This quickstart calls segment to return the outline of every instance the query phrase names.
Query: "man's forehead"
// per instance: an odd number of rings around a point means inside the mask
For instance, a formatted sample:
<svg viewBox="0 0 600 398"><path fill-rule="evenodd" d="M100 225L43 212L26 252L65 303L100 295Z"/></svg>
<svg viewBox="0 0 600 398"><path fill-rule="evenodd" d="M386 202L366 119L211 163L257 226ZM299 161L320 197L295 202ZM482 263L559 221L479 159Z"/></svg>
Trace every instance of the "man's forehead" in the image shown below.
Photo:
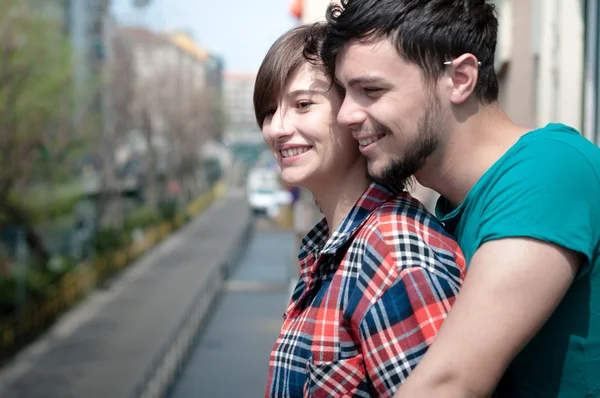
<svg viewBox="0 0 600 398"><path fill-rule="evenodd" d="M356 75L373 75L375 71L380 70L385 66L391 62L400 61L396 48L392 44L390 39L384 38L365 40L354 39L346 43L339 52L336 58L335 72L336 80L341 81Z"/></svg>
<svg viewBox="0 0 600 398"><path fill-rule="evenodd" d="M370 38L366 38L355 38L350 40L342 46L341 50L338 55L338 57L356 53L379 53L383 51L387 51L391 48L396 49L390 37L382 37Z"/></svg>

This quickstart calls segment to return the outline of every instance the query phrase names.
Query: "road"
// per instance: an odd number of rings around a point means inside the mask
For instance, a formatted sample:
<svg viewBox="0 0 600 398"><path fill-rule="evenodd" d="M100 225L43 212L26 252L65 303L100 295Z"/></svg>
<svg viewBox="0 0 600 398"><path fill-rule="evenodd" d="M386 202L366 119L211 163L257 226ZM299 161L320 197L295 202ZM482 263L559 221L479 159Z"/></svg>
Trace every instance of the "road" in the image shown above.
<svg viewBox="0 0 600 398"><path fill-rule="evenodd" d="M208 397L215 398L251 398L263 396L267 377L269 353L277 337L282 321L282 315L289 299L290 291L290 265L292 260L293 236L291 232L279 230L264 219L258 219L254 228L254 234L240 262L225 285L224 291L206 325L200 332L196 345L170 394L170 398Z"/></svg>

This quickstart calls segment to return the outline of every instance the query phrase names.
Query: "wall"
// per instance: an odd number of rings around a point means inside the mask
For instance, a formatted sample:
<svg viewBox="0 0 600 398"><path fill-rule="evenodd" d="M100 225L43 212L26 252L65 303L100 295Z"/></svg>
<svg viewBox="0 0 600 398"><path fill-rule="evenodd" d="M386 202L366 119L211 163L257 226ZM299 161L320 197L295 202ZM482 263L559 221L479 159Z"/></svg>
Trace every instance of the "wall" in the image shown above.
<svg viewBox="0 0 600 398"><path fill-rule="evenodd" d="M582 126L584 55L584 16L580 0L539 0L535 2L536 9L533 11L540 14L539 39L539 57L536 113L536 125L541 126L549 122L559 122L567 124L581 130Z"/></svg>

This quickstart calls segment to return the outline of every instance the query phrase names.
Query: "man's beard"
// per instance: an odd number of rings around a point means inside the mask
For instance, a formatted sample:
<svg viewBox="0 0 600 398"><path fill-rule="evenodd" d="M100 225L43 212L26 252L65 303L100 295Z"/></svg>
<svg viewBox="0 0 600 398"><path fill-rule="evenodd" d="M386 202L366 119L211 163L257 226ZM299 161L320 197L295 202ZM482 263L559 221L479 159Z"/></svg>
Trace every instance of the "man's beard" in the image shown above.
<svg viewBox="0 0 600 398"><path fill-rule="evenodd" d="M423 167L428 157L438 148L439 142L439 131L442 126L441 107L438 99L432 95L427 104L423 115L418 123L418 136L414 141L409 143L402 157L396 157L392 158L392 162L380 173L370 176L373 181L395 192L400 192L406 189L407 182L412 175ZM379 126L377 130L382 133L391 134L389 130L383 126Z"/></svg>

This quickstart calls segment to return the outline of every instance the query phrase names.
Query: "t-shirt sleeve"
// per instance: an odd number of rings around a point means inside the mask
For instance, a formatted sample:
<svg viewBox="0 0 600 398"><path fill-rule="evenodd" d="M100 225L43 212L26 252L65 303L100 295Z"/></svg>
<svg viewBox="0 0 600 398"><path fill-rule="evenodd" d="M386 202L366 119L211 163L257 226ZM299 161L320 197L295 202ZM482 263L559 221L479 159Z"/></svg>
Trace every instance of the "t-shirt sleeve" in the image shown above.
<svg viewBox="0 0 600 398"><path fill-rule="evenodd" d="M600 199L600 180L589 158L584 155L581 150L566 143L548 139L541 145L521 148L505 165L502 175L498 177L484 199L487 204L484 208L476 246L492 240L513 237L528 237L555 244L585 255L591 261L598 237L597 224L598 212L595 205Z"/></svg>

